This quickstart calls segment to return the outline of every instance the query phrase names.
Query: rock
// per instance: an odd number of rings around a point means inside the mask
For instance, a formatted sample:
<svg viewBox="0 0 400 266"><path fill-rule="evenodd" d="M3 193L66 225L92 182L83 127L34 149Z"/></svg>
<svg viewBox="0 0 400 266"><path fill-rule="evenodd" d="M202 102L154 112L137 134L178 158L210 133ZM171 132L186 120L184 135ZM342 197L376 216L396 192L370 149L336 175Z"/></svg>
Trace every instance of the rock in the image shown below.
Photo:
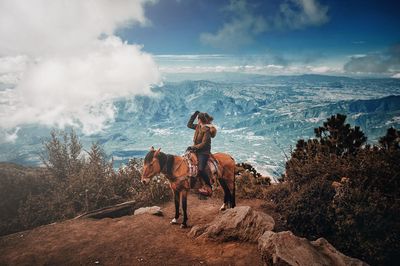
<svg viewBox="0 0 400 266"><path fill-rule="evenodd" d="M134 211L134 215L136 215L145 214L145 213L154 215L159 216L163 216L163 211L162 213L161 207L155 206L151 206L153 207L144 207L137 209Z"/></svg>
<svg viewBox="0 0 400 266"><path fill-rule="evenodd" d="M202 238L222 241L239 240L253 242L257 242L258 238L266 231L273 230L275 223L272 217L264 213L258 211L254 211L250 206L242 206L231 209L229 209L219 215L210 223L203 225L194 226L188 234L190 237L197 238Z"/></svg>
<svg viewBox="0 0 400 266"><path fill-rule="evenodd" d="M346 256L335 249L328 241L323 238L320 238L315 241L310 241L305 238L296 237L292 232L287 231L276 233L271 231L267 231L258 239L258 247L265 265L328 265L333 265L337 266L346 265L369 265L360 260Z"/></svg>

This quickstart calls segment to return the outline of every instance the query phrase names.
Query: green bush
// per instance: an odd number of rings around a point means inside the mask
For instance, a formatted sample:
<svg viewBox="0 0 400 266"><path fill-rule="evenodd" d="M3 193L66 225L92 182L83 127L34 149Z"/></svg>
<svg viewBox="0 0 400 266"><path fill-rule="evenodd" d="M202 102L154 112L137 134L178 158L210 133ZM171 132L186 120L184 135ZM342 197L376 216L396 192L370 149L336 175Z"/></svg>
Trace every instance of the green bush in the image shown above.
<svg viewBox="0 0 400 266"><path fill-rule="evenodd" d="M269 177L261 175L254 167L249 164L245 163L240 163L235 166L236 178L235 176L236 189L235 193L238 198L250 199L251 198L261 198L259 199L265 198L265 194L267 190L271 183L271 181Z"/></svg>
<svg viewBox="0 0 400 266"><path fill-rule="evenodd" d="M399 188L400 182L400 167L398 163L398 159L400 155L400 150L388 150L385 148L365 148L355 159L353 172L349 177L348 181L343 183L339 188L333 200L332 205L334 211L335 223L335 234L334 236L337 246L348 252L348 254L359 257L374 264L392 264L400 260L400 192Z"/></svg>
<svg viewBox="0 0 400 266"><path fill-rule="evenodd" d="M285 201L285 204L279 203L277 211L287 214L286 219L287 227L298 235L305 236L312 239L315 239L321 236L331 235L333 229L331 225L332 222L330 213L331 209L330 202L335 193L334 189L332 188L331 183L324 176L312 179L307 186L302 186L300 190L295 193L291 193Z"/></svg>
<svg viewBox="0 0 400 266"><path fill-rule="evenodd" d="M144 205L164 202L170 199L171 191L165 179L159 176L146 187L140 181L140 171L143 162L139 159L133 159L129 161L128 165L117 170L113 169L113 162L108 160L106 155L98 144L93 144L85 157L78 138L73 131L68 133L52 131L50 140L44 142L44 149L41 155L45 168L30 168L9 164L2 164L0 170L0 210L2 217L0 224L0 235L7 234L74 217L82 213L131 200L139 201Z"/></svg>
<svg viewBox="0 0 400 266"><path fill-rule="evenodd" d="M53 187L53 179L48 171L42 168L24 167L10 163L0 163L0 211L1 215L0 224L0 235L15 232L24 229L19 219L19 208L33 195L44 193Z"/></svg>
<svg viewBox="0 0 400 266"><path fill-rule="evenodd" d="M279 193L273 196L271 192L267 194L267 200L275 201L277 210L284 216L285 227L300 235L313 239L320 237L325 237L337 248L346 254L362 259L372 264L395 264L399 259L400 241L400 219L398 214L400 210L400 166L399 162L400 154L400 134L396 129L390 128L385 136L381 138L378 146L371 146L365 144L367 138L358 127L352 127L345 123L346 116L338 114L329 118L321 127L315 129L315 138L308 140L299 140L286 165L285 182L279 185L282 189L274 189Z"/></svg>

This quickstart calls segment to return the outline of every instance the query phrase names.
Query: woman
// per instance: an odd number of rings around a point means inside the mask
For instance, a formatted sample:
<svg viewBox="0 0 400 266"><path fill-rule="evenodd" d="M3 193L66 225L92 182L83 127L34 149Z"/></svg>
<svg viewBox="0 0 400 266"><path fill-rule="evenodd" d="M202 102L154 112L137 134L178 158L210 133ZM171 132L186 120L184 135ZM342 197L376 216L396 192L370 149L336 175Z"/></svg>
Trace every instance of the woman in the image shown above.
<svg viewBox="0 0 400 266"><path fill-rule="evenodd" d="M191 117L187 125L190 128L195 130L193 141L195 145L188 147L188 149L194 151L197 155L198 160L199 174L203 179L206 185L204 188L200 188L199 191L202 194L209 196L212 194L212 189L210 179L206 171L207 162L211 153L211 138L215 138L217 129L210 123L213 121L213 117L206 113L202 113L197 110ZM198 120L198 124L193 124L197 116Z"/></svg>

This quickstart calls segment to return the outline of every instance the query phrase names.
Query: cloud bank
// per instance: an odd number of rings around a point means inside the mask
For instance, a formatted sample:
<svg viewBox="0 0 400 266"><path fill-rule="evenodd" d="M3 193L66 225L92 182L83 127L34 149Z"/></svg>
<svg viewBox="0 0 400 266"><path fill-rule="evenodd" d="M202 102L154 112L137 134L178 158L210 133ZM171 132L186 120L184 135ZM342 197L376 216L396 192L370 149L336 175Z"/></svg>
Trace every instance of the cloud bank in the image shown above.
<svg viewBox="0 0 400 266"><path fill-rule="evenodd" d="M310 60L309 55L297 55L297 57L290 56L291 60L287 59L288 55L278 55L271 53L267 53L260 55L246 55L212 54L162 55L156 55L155 59L159 66L162 73L173 74L190 74L213 73L243 73L252 74L277 75L318 74L329 74L334 75L343 74L342 64L337 62L326 62L326 60Z"/></svg>
<svg viewBox="0 0 400 266"><path fill-rule="evenodd" d="M265 16L257 15L254 7L252 7L244 0L232 0L225 10L230 14L231 19L227 22L215 33L201 33L200 40L203 44L212 46L218 48L233 49L253 43L256 36L271 30L292 30L300 29L311 26L319 26L324 24L329 21L328 11L328 7L322 5L316 0L287 0L280 4L278 9L275 15Z"/></svg>
<svg viewBox="0 0 400 266"><path fill-rule="evenodd" d="M369 74L396 73L400 72L400 44L396 44L391 47L385 52L369 54L365 55L357 56L352 56L348 62L344 66L344 71L355 74ZM396 78L396 74L392 77Z"/></svg>
<svg viewBox="0 0 400 266"><path fill-rule="evenodd" d="M78 126L87 134L99 131L114 117L114 108L112 101L120 97L151 93L151 86L160 82L160 76L157 65L150 54L143 52L141 46L126 43L112 34L116 29L135 24L144 25L148 23L144 13L145 4L155 3L153 0L117 0L113 1L103 0L90 1L72 0L67 1L57 0L36 0L32 1L16 0L2 0L0 6L0 83L13 85L12 89L0 89L0 137L5 138L17 126L22 124L39 123L45 125L62 127L66 125Z"/></svg>

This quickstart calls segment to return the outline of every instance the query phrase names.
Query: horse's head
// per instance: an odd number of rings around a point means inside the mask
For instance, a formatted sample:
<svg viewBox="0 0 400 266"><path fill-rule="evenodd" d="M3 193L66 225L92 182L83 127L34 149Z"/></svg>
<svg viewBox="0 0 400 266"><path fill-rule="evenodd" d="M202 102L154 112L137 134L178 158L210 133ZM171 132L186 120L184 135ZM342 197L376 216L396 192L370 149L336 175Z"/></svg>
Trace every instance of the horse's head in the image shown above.
<svg viewBox="0 0 400 266"><path fill-rule="evenodd" d="M157 150L155 150L153 146L150 150L146 155L144 161L142 174L141 179L142 184L147 184L150 180L153 177L161 172L160 162L159 161L158 156L160 153L161 147Z"/></svg>

